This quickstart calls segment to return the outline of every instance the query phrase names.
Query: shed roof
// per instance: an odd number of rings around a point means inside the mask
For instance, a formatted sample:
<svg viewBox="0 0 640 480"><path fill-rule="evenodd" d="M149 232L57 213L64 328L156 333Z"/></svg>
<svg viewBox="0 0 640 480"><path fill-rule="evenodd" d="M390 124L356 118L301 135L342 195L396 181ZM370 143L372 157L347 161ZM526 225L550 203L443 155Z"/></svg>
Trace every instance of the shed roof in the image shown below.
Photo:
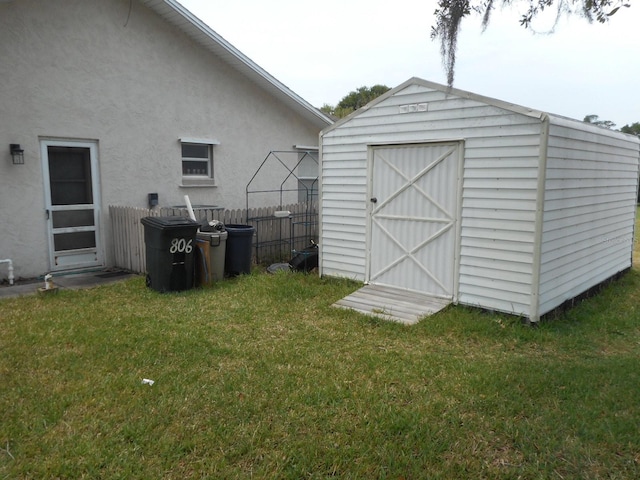
<svg viewBox="0 0 640 480"><path fill-rule="evenodd" d="M622 137L640 143L640 139L633 135L629 135L618 131L614 131L578 120L537 110L489 97L481 95L429 81L417 77L413 77L370 102L368 104L323 130L322 134L326 134L355 117L363 113L392 96L410 86L416 85L450 94L457 97L470 99L516 113L541 120L545 119L545 117L552 118L555 123L570 124L581 127L580 129L619 138Z"/></svg>
<svg viewBox="0 0 640 480"><path fill-rule="evenodd" d="M196 42L231 66L258 86L268 92L321 129L332 124L332 120L320 110L314 107L283 84L250 59L183 6L175 0L141 0L141 2L157 13L167 21L181 30Z"/></svg>

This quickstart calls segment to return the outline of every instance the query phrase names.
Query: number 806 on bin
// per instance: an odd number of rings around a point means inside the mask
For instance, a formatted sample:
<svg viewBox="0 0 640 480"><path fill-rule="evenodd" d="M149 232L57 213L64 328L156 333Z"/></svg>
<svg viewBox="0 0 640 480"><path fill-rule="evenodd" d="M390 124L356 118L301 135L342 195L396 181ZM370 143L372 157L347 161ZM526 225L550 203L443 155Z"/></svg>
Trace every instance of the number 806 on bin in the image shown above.
<svg viewBox="0 0 640 480"><path fill-rule="evenodd" d="M188 254L192 252L193 248L192 243L193 239L178 238L174 238L171 242L170 248L169 250L171 254L180 253L184 253Z"/></svg>

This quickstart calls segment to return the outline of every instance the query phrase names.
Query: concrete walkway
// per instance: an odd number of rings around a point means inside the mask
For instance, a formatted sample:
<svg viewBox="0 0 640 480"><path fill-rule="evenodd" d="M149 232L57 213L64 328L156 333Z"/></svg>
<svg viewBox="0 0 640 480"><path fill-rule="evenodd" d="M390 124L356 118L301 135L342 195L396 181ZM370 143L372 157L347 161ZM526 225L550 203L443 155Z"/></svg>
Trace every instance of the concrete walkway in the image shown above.
<svg viewBox="0 0 640 480"><path fill-rule="evenodd" d="M124 280L135 276L134 274L118 271L96 271L71 274L54 275L53 280L54 284L60 289L76 289L89 288ZM18 281L13 286L5 285L0 285L0 300L7 298L34 295L38 293L38 289L44 286L44 280L35 280L31 281Z"/></svg>

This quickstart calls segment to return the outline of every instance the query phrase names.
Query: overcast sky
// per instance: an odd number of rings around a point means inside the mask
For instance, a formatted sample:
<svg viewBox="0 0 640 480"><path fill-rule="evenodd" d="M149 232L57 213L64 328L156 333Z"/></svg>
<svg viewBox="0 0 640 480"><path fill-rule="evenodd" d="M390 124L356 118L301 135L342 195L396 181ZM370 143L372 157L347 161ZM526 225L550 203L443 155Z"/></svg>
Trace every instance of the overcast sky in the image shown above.
<svg viewBox="0 0 640 480"><path fill-rule="evenodd" d="M380 84L394 87L414 76L444 84L446 80L439 53L439 44L429 39L436 0L322 0L178 0L190 11L273 76L317 108L325 104L334 105L349 92L359 87ZM618 128L640 120L640 2L627 9L623 8L604 25L574 17L561 21L553 35L545 34L553 23L544 19L535 26L540 33L534 34L519 26L519 7L496 11L487 30L482 34L479 18L470 18L463 22L458 48L455 87L524 106L581 120L590 113L615 122Z"/></svg>

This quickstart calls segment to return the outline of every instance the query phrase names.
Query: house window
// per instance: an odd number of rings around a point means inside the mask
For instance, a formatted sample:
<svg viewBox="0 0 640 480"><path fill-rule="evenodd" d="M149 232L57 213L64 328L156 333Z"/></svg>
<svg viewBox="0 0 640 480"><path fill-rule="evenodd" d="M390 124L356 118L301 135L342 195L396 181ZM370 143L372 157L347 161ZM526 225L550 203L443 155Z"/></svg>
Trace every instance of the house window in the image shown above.
<svg viewBox="0 0 640 480"><path fill-rule="evenodd" d="M179 140L181 144L182 182L182 186L215 186L214 177L214 147L220 143L216 140L186 137L181 137Z"/></svg>
<svg viewBox="0 0 640 480"><path fill-rule="evenodd" d="M312 203L318 201L318 176L319 172L318 155L318 147L296 146L293 147L298 151L298 164L297 168L298 186L298 202L304 203L307 202Z"/></svg>
<svg viewBox="0 0 640 480"><path fill-rule="evenodd" d="M187 143L182 143L182 175L185 177L193 177L191 176L213 178L213 163L212 146L209 144Z"/></svg>
<svg viewBox="0 0 640 480"><path fill-rule="evenodd" d="M318 181L317 177L313 179L299 179L298 184L298 202L303 203L313 203L318 201Z"/></svg>

